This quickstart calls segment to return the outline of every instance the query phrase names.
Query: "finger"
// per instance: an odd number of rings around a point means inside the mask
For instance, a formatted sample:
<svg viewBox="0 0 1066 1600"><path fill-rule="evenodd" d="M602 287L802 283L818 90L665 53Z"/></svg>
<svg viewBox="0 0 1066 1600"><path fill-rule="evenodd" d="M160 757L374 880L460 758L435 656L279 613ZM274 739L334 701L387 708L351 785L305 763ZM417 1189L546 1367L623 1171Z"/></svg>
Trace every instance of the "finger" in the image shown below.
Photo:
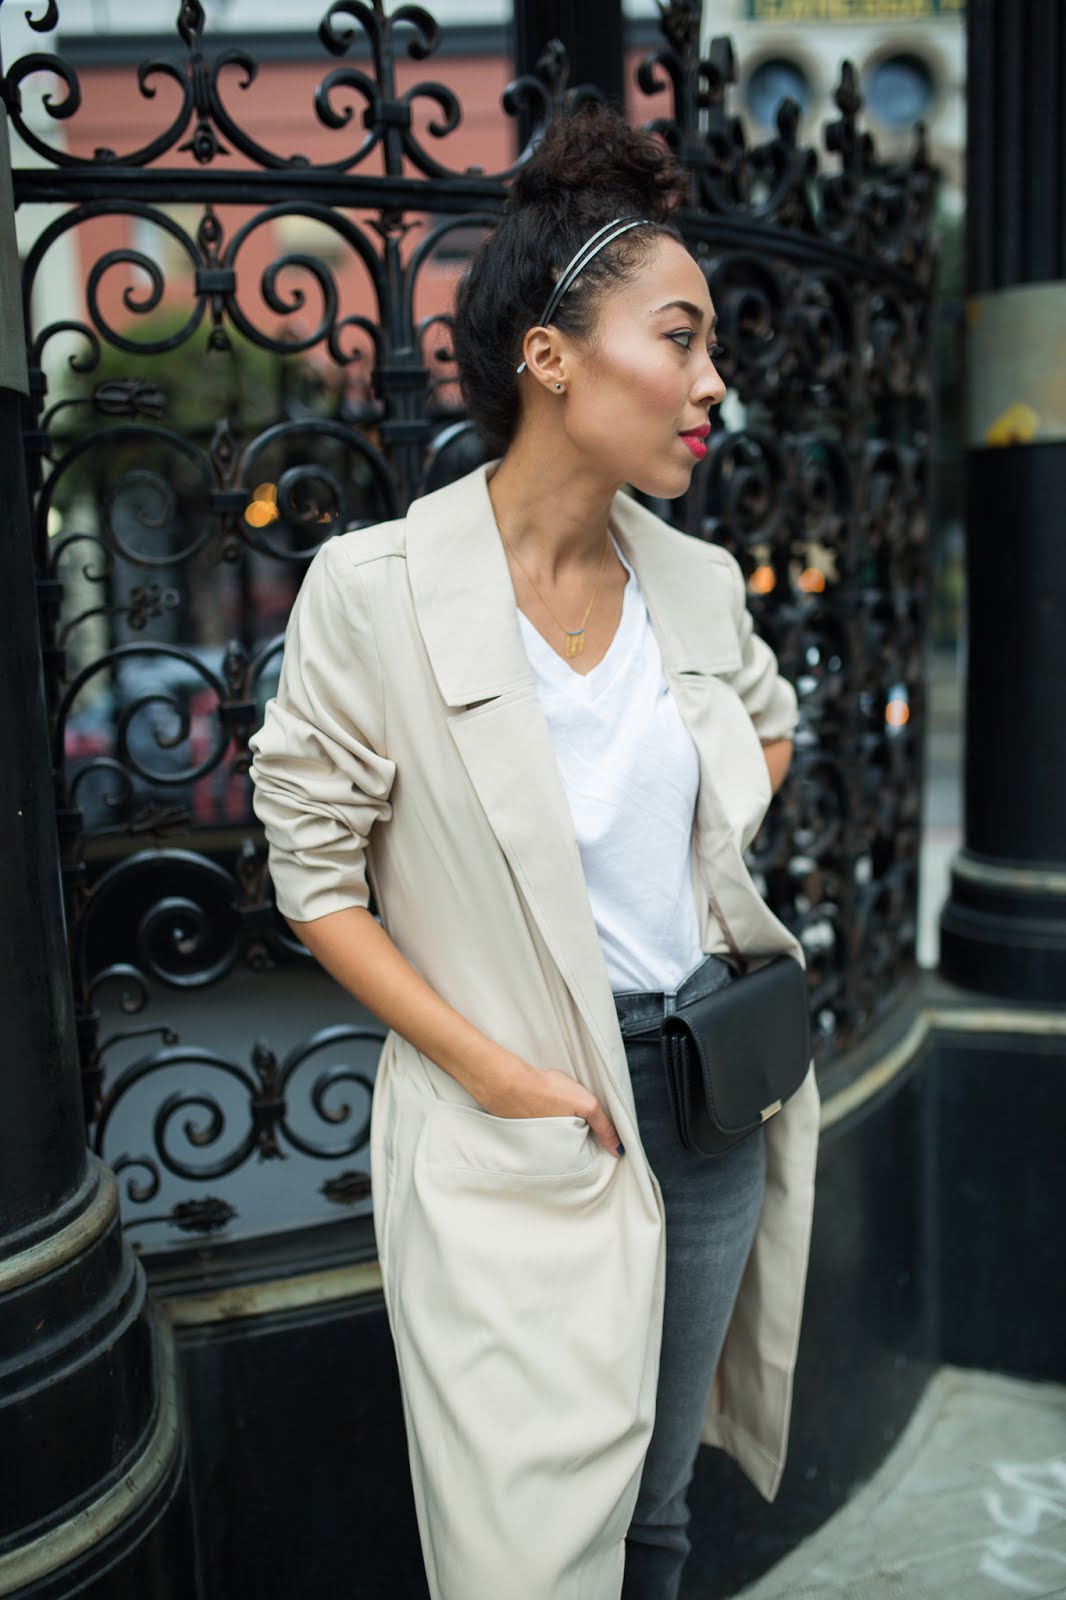
<svg viewBox="0 0 1066 1600"><path fill-rule="evenodd" d="M597 1104L595 1109L586 1114L586 1120L593 1132L607 1151L614 1156L621 1156L624 1152L617 1130L605 1111Z"/></svg>

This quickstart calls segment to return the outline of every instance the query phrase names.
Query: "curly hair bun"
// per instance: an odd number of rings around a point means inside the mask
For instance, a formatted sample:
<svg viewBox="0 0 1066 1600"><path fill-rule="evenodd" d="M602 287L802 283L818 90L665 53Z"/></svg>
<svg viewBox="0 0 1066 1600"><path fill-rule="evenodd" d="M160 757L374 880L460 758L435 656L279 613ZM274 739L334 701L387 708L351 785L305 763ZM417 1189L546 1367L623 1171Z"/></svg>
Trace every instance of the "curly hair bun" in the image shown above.
<svg viewBox="0 0 1066 1600"><path fill-rule="evenodd" d="M557 218L593 207L597 213L639 215L661 223L685 197L685 181L670 152L654 135L630 127L618 112L598 102L587 102L571 115L557 118L548 128L533 157L516 176L511 191L511 207L539 206Z"/></svg>

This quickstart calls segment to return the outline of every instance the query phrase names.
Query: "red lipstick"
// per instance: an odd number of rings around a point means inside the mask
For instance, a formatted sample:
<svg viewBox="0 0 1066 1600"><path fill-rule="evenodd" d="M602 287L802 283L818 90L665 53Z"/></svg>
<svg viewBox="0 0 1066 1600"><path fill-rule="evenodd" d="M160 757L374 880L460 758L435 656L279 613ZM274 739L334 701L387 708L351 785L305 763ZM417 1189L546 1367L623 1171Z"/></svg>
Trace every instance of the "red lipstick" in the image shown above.
<svg viewBox="0 0 1066 1600"><path fill-rule="evenodd" d="M705 442L711 431L710 423L704 423L692 429L683 431L679 435L691 451L698 461L706 457L707 447Z"/></svg>

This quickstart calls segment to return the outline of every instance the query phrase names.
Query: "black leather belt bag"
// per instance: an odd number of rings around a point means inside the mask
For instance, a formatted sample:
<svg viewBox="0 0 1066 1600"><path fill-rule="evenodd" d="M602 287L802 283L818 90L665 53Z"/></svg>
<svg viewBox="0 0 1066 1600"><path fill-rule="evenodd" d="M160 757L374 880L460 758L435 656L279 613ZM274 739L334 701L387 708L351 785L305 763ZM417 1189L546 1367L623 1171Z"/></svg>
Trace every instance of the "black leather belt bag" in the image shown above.
<svg viewBox="0 0 1066 1600"><path fill-rule="evenodd" d="M792 956L780 955L756 970L739 973L727 986L681 1006L662 1020L662 1047L667 1081L681 1143L690 1151L711 1157L729 1149L778 1111L803 1082L810 1060L810 1025L806 971Z"/></svg>

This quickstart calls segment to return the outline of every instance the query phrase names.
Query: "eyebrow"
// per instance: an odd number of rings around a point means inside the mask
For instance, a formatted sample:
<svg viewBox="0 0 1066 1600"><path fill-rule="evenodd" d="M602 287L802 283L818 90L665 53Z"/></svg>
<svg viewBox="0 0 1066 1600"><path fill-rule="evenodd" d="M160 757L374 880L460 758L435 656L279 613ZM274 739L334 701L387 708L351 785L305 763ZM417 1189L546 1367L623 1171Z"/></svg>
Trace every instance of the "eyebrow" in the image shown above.
<svg viewBox="0 0 1066 1600"><path fill-rule="evenodd" d="M668 310L677 309L691 316L698 325L703 319L703 311L693 303L682 299L675 299L660 306L651 314L656 315ZM716 331L717 323L717 315L711 317L708 331L712 334Z"/></svg>

